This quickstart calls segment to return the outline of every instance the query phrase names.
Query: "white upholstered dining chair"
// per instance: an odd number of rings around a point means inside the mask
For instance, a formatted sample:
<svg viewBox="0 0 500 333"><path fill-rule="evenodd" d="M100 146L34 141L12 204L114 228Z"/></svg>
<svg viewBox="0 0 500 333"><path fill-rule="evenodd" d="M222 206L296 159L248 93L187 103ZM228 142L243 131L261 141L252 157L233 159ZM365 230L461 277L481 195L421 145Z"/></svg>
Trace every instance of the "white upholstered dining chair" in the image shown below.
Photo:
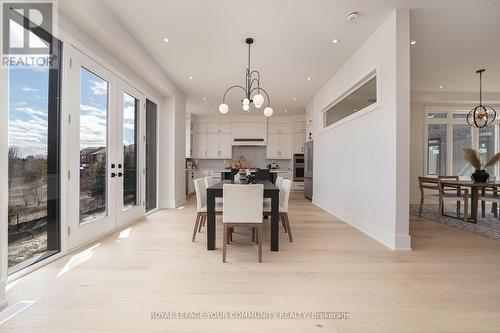
<svg viewBox="0 0 500 333"><path fill-rule="evenodd" d="M201 231L201 228L207 218L207 192L205 184L205 180L203 178L199 178L194 180L194 184L196 196L197 212L196 220L193 232L192 238L192 242L194 242L197 233ZM216 202L215 207L215 215L222 215L222 204Z"/></svg>
<svg viewBox="0 0 500 333"><path fill-rule="evenodd" d="M230 228L244 226L257 229L258 255L258 260L262 263L262 232L263 210L263 192L264 186L260 184L251 185L223 184L223 222L224 226L223 239L223 256L222 261L226 263L226 255L229 232Z"/></svg>
<svg viewBox="0 0 500 333"><path fill-rule="evenodd" d="M280 185L279 202L279 216L285 229L285 232L288 233L290 243L294 241L293 240L288 214L289 199L292 185L292 181L287 179L283 179ZM264 204L264 215L269 216L271 215L271 202L266 201Z"/></svg>

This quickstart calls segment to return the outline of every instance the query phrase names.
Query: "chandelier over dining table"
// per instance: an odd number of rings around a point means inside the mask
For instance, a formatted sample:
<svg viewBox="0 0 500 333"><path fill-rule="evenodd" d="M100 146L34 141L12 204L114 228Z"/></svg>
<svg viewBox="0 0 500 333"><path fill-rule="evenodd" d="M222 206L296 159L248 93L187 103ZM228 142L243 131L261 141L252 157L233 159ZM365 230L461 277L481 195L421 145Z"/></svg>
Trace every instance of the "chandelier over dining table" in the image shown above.
<svg viewBox="0 0 500 333"><path fill-rule="evenodd" d="M223 96L222 103L219 107L219 111L223 114L226 114L229 110L229 106L225 103L226 96L231 89L242 89L244 93L242 100L241 99L243 111L248 112L250 111L250 104L254 103L255 108L260 109L266 100L262 94L263 92L267 99L267 105L264 109L264 115L268 117L272 116L273 112L271 105L269 96L265 89L260 86L260 73L255 70L251 71L251 46L254 42L253 38L247 38L246 43L248 46L248 65L245 71L245 86L237 85L233 85L226 90Z"/></svg>

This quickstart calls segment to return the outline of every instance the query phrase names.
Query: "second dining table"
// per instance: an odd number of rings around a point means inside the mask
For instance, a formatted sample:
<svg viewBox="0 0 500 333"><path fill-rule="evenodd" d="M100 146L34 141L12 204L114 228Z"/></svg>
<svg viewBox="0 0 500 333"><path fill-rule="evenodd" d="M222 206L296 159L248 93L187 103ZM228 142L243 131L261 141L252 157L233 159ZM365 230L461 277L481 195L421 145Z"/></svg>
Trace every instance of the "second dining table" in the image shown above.
<svg viewBox="0 0 500 333"><path fill-rule="evenodd" d="M440 182L445 186L457 186L461 187L470 188L471 200L471 213L470 222L477 223L478 202L479 198L479 191L484 189L488 187L494 187L492 186L500 187L500 181L479 182L475 182L471 180L448 180L444 179Z"/></svg>
<svg viewBox="0 0 500 333"><path fill-rule="evenodd" d="M207 250L215 250L216 246L216 233L215 198L219 197L223 197L223 184L239 184L241 183L228 180L224 180L207 188ZM263 198L271 198L271 251L279 251L279 188L275 186L272 182L265 180L260 180L256 182L264 186Z"/></svg>

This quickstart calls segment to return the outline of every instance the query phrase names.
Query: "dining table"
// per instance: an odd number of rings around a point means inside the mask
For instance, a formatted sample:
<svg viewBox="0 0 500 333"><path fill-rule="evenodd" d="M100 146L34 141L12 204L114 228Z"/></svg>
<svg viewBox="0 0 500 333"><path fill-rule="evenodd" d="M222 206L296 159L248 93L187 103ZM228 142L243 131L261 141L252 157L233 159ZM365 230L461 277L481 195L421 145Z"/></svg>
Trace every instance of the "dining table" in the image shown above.
<svg viewBox="0 0 500 333"><path fill-rule="evenodd" d="M463 188L470 188L471 200L471 208L469 221L477 224L478 215L478 211L479 191L483 191L486 187L500 187L500 181L476 182L469 180L451 180L443 179L440 183L444 186L451 186Z"/></svg>
<svg viewBox="0 0 500 333"><path fill-rule="evenodd" d="M224 184L246 184L245 179L240 182L232 180L224 180L207 188L207 250L215 250L216 246L216 226L215 203L215 198L223 198L223 188ZM279 251L279 188L277 187L271 182L267 180L259 180L255 183L264 185L263 198L271 198L271 238L270 243L271 251Z"/></svg>

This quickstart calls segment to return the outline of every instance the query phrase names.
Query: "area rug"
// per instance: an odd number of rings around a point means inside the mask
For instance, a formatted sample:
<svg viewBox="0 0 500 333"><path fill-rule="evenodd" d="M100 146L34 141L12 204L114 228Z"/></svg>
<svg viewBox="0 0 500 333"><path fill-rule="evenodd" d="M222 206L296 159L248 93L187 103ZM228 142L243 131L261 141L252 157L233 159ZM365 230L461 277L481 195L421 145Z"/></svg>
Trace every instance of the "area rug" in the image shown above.
<svg viewBox="0 0 500 333"><path fill-rule="evenodd" d="M440 223L459 229L471 232L500 241L500 220L495 217L487 210L487 214L484 218L478 217L478 224L470 223L466 223L462 220L445 216L442 216L440 222L436 221L438 208L437 206L429 205L424 205L422 215L421 217L436 223ZM418 218L419 209L419 205L410 205L410 215L417 216ZM451 209L451 206L449 210L445 208L445 214L450 215L456 215L456 210ZM477 214L480 215L480 210Z"/></svg>

